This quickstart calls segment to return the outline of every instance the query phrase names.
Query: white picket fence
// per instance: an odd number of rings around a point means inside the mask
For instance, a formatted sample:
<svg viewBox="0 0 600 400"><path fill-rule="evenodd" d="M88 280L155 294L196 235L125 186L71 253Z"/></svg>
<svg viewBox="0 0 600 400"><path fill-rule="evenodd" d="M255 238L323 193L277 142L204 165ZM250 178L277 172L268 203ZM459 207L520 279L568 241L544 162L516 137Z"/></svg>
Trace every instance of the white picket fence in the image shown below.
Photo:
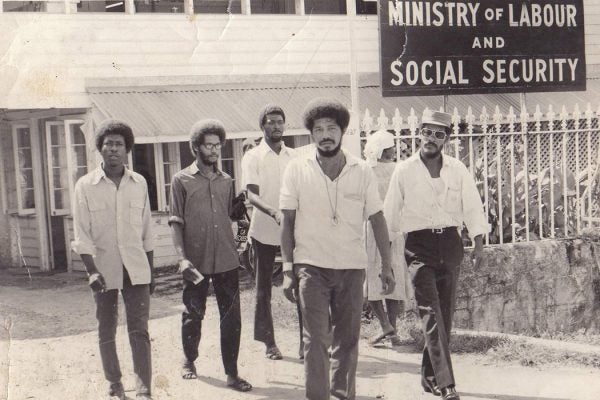
<svg viewBox="0 0 600 400"><path fill-rule="evenodd" d="M510 243L548 238L573 237L581 234L584 228L600 226L600 106L594 111L589 103L582 113L577 103L570 114L564 106L558 114L551 107L544 113L537 106L533 114L524 109L517 115L511 107L505 116L497 108L492 115L484 107L477 116L469 106L468 113L462 117L455 108L453 114L454 127L453 137L446 147L445 152L462 160L472 173L477 183L490 225L490 231L486 238L486 244ZM390 118L382 108L377 118L367 109L361 123L361 139L366 141L366 136L381 129L395 134L399 158L404 159L419 149L419 119L413 108L408 116L402 117L397 108Z"/></svg>

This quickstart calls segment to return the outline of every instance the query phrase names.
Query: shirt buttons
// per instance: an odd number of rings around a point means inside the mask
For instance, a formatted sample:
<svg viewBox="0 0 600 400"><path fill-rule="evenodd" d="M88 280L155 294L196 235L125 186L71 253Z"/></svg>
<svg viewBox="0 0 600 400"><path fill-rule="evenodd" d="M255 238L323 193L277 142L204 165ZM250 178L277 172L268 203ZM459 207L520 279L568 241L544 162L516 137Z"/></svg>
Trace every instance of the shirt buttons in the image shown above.
<svg viewBox="0 0 600 400"><path fill-rule="evenodd" d="M214 227L215 228L217 228L219 226L215 224Z"/></svg>

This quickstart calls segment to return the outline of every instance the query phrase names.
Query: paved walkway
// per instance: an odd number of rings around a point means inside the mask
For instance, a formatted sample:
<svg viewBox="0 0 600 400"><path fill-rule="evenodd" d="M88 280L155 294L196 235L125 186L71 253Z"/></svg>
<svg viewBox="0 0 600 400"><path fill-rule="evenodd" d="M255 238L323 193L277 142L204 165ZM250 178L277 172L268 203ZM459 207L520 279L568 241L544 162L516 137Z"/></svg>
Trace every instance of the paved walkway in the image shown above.
<svg viewBox="0 0 600 400"><path fill-rule="evenodd" d="M106 384L103 379L98 357L93 302L82 276L49 277L41 284L24 285L4 280L0 272L0 399L18 400L35 399L105 399ZM274 361L265 359L263 346L252 340L253 301L251 290L242 293L243 331L239 373L256 387L252 392L242 394L226 389L218 342L218 321L214 299L210 298L197 365L200 378L195 381L184 381L178 376L181 353L179 337L181 307L178 292L153 298L150 331L152 337L155 399L247 400L270 399L303 400L303 366L297 358L297 335L295 326L282 326L276 322L278 341L285 356L284 360ZM459 390L464 400L483 399L516 400L596 400L600 399L600 371L596 369L553 367L534 368L508 364L492 364L485 356L455 355L454 360ZM409 348L383 349L369 347L363 342L360 349L357 384L357 400L378 399L435 400L434 396L424 393L420 387L418 374L420 355ZM131 398L135 398L126 328L121 324L118 331L118 345L127 393ZM295 315L292 307L285 304L274 310L277 322ZM13 321L10 331L2 328L7 320Z"/></svg>

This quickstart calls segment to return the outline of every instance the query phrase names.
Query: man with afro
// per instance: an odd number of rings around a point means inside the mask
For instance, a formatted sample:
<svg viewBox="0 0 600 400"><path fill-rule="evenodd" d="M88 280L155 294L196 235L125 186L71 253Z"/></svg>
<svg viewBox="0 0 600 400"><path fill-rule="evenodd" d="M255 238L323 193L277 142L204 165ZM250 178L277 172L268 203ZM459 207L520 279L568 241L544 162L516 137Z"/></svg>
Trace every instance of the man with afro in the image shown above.
<svg viewBox="0 0 600 400"><path fill-rule="evenodd" d="M134 142L132 130L126 123L115 120L106 120L97 128L95 142L103 160L100 167L80 178L75 185L73 250L80 255L89 277L89 285L93 291L96 307L101 361L105 376L109 383L109 396L121 399L126 399L116 349L115 336L118 320L118 295L120 290L125 304L127 324L136 380L136 399L143 400L151 399L151 349L148 328L150 294L153 292L154 284L152 273L153 259L153 241L150 205L147 184L143 177L125 167L126 160Z"/></svg>
<svg viewBox="0 0 600 400"><path fill-rule="evenodd" d="M239 262L230 218L234 194L232 178L218 167L220 151L226 140L226 133L223 124L217 120L206 119L198 122L191 127L190 148L196 159L191 165L175 174L172 180L169 224L183 279L183 300L185 307L182 317L182 341L184 356L181 375L185 379L197 379L196 362L210 280L212 281L220 315L221 354L228 386L242 392L251 390L252 386L238 375L237 363L240 345L241 319L238 272Z"/></svg>
<svg viewBox="0 0 600 400"><path fill-rule="evenodd" d="M284 174L280 197L282 216L281 246L284 275L283 291L287 299L294 302L298 293L303 321L305 364L305 384L306 398L310 400L328 400L330 395L340 399L355 399L355 379L358 356L358 347L363 299L363 287L367 257L363 235L365 219L370 219L382 261L380 277L383 292L390 293L395 284L391 268L389 239L374 171L365 162L342 149L342 140L349 123L350 116L346 107L336 100L316 99L308 104L304 112L304 124L310 133L315 148L289 162ZM330 363L332 376L330 381Z"/></svg>

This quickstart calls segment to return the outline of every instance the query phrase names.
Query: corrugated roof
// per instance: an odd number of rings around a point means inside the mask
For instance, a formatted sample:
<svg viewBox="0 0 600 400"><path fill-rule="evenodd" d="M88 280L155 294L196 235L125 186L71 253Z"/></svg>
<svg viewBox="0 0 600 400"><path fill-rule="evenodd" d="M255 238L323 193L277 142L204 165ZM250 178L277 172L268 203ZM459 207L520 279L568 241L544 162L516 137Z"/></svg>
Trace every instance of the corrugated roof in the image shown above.
<svg viewBox="0 0 600 400"><path fill-rule="evenodd" d="M117 118L128 122L142 141L163 141L174 136L187 137L190 128L197 121L204 118L216 118L222 121L229 133L259 132L258 119L259 110L267 103L276 103L286 111L287 130L303 129L301 118L304 107L313 98L323 96L335 98L350 106L350 89L347 84L335 85L287 86L281 83L277 85L254 84L204 85L200 87L171 86L147 88L88 88L93 103L106 118ZM407 117L412 107L419 116L425 108L438 109L443 105L443 96L423 96L383 98L377 85L366 85L359 88L359 106L363 113L366 108L376 117L382 107L390 118L397 107L403 117ZM600 80L587 80L588 90L583 92L529 93L526 97L528 112L533 113L536 104L540 104L541 109L544 113L551 103L556 113L565 105L570 113L577 102L583 112L588 101L596 111L600 100ZM511 106L519 113L519 94L486 94L476 95L449 96L448 109L451 113L455 106L461 115L465 115L470 105L476 117L480 114L483 106L492 114L497 104L504 115Z"/></svg>

